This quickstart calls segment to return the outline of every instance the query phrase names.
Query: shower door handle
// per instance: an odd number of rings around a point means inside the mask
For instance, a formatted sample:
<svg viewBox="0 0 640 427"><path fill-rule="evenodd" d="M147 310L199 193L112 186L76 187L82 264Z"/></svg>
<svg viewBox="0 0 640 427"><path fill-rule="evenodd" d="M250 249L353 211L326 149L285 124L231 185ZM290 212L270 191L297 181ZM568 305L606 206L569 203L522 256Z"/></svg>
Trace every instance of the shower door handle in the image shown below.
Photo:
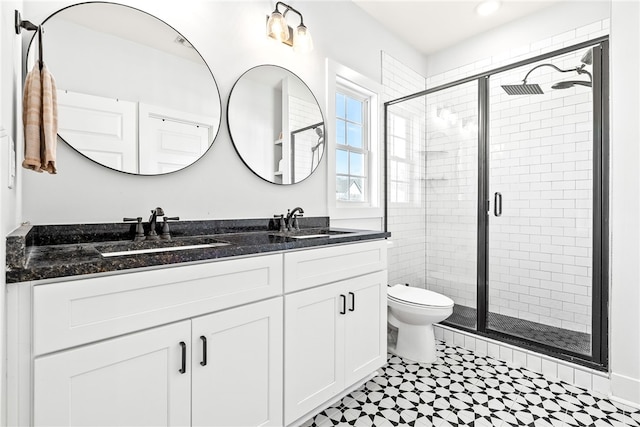
<svg viewBox="0 0 640 427"><path fill-rule="evenodd" d="M499 192L495 192L494 195L494 215L499 218L502 214L502 194Z"/></svg>

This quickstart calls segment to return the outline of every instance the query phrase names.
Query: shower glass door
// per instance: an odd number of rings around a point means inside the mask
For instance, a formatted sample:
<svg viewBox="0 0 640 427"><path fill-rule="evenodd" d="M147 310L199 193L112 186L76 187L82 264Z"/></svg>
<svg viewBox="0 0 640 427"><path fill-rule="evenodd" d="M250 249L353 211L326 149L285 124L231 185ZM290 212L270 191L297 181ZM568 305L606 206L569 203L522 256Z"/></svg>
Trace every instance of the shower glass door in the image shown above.
<svg viewBox="0 0 640 427"><path fill-rule="evenodd" d="M491 75L489 81L489 111L488 166L487 170L489 203L488 217L487 304L486 329L559 349L565 352L588 356L592 354L593 219L594 141L592 77L591 47ZM544 92L523 94L522 81L526 74L528 92Z"/></svg>
<svg viewBox="0 0 640 427"><path fill-rule="evenodd" d="M453 314L446 320L449 324L471 329L477 329L477 242L478 230L477 211L478 189L478 81L465 83L426 94L426 127L425 144L422 151L424 162L423 186L425 205L425 239L426 245L425 288L447 296L455 302Z"/></svg>

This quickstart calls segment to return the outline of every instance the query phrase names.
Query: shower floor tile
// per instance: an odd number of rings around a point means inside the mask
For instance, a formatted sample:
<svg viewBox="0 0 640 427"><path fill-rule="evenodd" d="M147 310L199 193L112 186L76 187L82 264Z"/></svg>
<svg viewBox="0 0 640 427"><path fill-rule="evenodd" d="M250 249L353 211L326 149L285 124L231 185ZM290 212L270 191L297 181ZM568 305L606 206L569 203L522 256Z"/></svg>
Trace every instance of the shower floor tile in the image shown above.
<svg viewBox="0 0 640 427"><path fill-rule="evenodd" d="M589 334L546 325L526 320L490 312L488 316L488 327L493 330L548 345L553 343L553 346L586 355L591 355L591 335ZM451 324L461 326L472 329L476 329L477 314L476 309L469 307L455 304L453 314L444 322Z"/></svg>
<svg viewBox="0 0 640 427"><path fill-rule="evenodd" d="M389 355L387 365L381 369L381 375L372 379L343 399L305 422L303 427L348 426L410 426L417 427L476 426L503 427L520 426L543 427L547 426L558 427L600 426L607 427L640 427L640 410L618 405L599 395L555 379L546 378L541 375L523 368L515 368L499 360L486 356L479 356L468 350L439 342L437 346L438 360L433 364L420 364Z"/></svg>

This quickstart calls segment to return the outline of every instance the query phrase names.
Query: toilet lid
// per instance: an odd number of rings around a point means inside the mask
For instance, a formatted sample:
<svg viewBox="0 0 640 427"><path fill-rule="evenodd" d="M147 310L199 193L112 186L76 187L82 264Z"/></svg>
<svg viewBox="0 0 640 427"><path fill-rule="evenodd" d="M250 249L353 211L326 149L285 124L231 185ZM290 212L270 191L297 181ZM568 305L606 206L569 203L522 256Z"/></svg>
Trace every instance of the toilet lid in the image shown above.
<svg viewBox="0 0 640 427"><path fill-rule="evenodd" d="M454 305L454 301L444 295L431 291L420 288L412 287L399 284L387 288L389 298L406 303L424 306L439 307L450 307Z"/></svg>

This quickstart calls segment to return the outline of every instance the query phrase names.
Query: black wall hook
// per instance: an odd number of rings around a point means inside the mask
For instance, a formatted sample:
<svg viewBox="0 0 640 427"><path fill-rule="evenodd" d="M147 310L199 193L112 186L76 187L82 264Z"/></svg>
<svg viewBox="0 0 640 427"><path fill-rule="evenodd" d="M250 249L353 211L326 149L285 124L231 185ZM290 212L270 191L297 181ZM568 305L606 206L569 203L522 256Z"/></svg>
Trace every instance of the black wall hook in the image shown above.
<svg viewBox="0 0 640 427"><path fill-rule="evenodd" d="M16 34L21 34L21 32L23 28L26 30L30 31L34 31L38 30L39 27L29 21L24 21L21 19L21 15L19 11L15 9L14 17L15 15L15 28Z"/></svg>

